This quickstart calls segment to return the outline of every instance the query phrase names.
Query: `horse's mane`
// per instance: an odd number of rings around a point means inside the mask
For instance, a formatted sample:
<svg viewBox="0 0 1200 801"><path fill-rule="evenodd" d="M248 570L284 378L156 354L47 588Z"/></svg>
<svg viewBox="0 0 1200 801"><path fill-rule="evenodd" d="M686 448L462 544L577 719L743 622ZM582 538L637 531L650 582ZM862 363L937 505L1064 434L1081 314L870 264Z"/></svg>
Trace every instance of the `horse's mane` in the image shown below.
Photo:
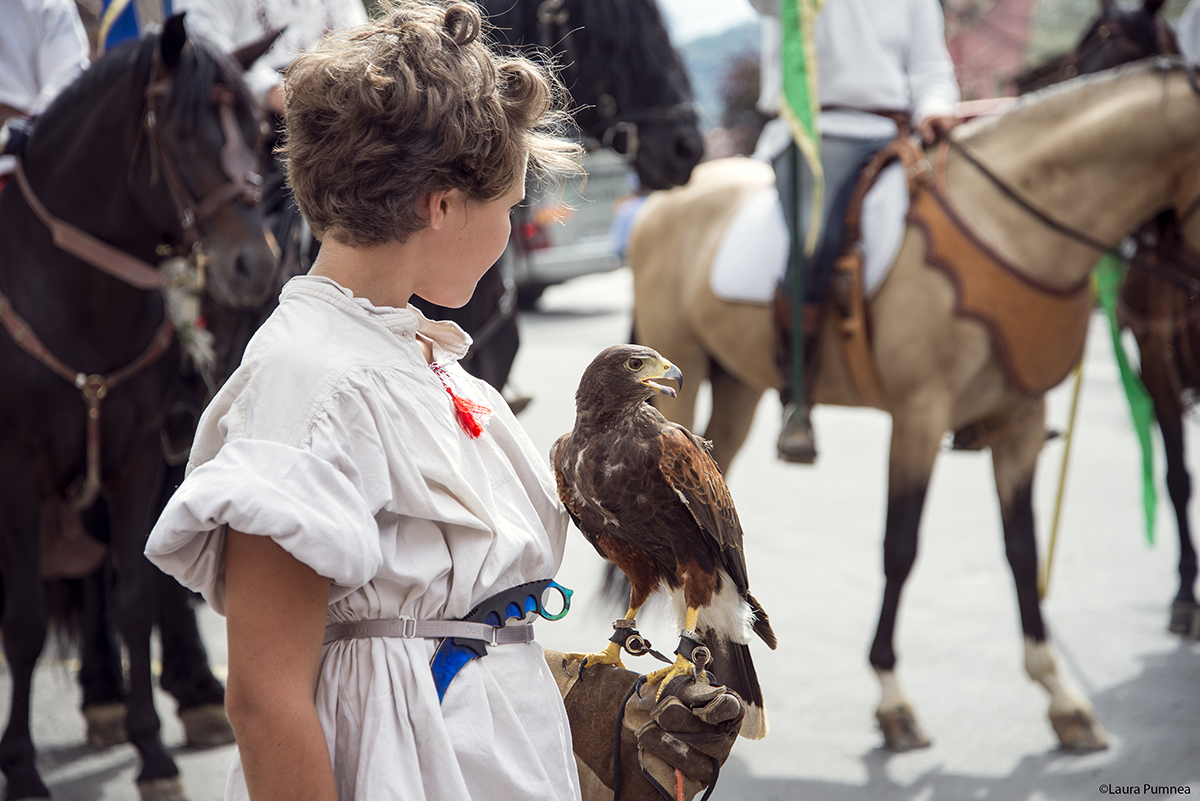
<svg viewBox="0 0 1200 801"><path fill-rule="evenodd" d="M1138 61L1053 85L1020 97L1005 113L975 119L956 130L955 135L966 141L977 141L1016 121L1032 123L1041 118L1056 120L1071 114L1075 110L1095 103L1099 97L1109 97L1125 85L1151 77L1166 77L1174 73L1185 73L1196 68L1182 59L1171 57L1157 57Z"/></svg>
<svg viewBox="0 0 1200 801"><path fill-rule="evenodd" d="M607 36L580 37L577 53L581 68L589 74L608 74L614 90L626 96L639 94L651 79L662 80L669 75L678 75L690 93L690 86L681 58L672 45L664 20L655 0L576 0L571 6L572 21L588 29L606 29Z"/></svg>
<svg viewBox="0 0 1200 801"><path fill-rule="evenodd" d="M683 94L670 100L674 104L690 97L690 85L681 58L672 45L664 19L655 0L566 0L563 7L568 16L566 38L560 33L556 41L543 41L538 19L540 3L536 0L480 0L496 29L497 37L512 45L535 46L565 54L559 60L565 70L588 76L604 76L612 95L626 97L652 97L646 106L663 104L663 82L676 79Z"/></svg>

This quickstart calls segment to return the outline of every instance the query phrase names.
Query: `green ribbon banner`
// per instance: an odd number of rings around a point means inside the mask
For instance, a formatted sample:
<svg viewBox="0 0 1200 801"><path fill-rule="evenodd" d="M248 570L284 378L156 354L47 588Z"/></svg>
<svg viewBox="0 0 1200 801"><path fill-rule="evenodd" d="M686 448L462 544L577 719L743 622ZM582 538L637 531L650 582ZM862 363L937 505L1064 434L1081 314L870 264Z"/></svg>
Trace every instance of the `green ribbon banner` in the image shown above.
<svg viewBox="0 0 1200 801"><path fill-rule="evenodd" d="M1116 310L1118 297L1125 273L1124 265L1115 254L1106 254L1095 267L1093 275L1098 299L1107 316L1121 381L1130 409L1133 426L1141 447L1142 460L1143 503L1147 540L1153 545L1157 504L1157 486L1155 478L1154 451L1151 434L1155 421L1153 403L1137 372L1132 369L1122 341Z"/></svg>
<svg viewBox="0 0 1200 801"><path fill-rule="evenodd" d="M794 141L806 160L813 177L812 214L804 247L807 254L813 253L819 231L824 184L819 152L819 136L817 125L820 108L817 93L817 60L813 34L813 25L823 0L780 0L781 49L783 94L781 112L790 125Z"/></svg>

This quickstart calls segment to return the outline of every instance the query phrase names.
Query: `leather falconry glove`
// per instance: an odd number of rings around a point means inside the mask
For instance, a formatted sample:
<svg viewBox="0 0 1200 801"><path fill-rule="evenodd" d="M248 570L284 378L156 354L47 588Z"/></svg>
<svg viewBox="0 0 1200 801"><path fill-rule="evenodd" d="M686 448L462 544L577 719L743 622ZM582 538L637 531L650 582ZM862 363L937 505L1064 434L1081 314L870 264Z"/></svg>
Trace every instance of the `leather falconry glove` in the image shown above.
<svg viewBox="0 0 1200 801"><path fill-rule="evenodd" d="M545 658L560 688L570 723L583 801L673 801L680 797L689 801L711 786L727 758L740 729L745 710L739 696L722 686L698 682L690 676L677 677L657 702L658 686L645 683L642 675L607 664L581 670L578 663L563 665L563 654L545 650ZM619 731L620 750L614 748Z"/></svg>

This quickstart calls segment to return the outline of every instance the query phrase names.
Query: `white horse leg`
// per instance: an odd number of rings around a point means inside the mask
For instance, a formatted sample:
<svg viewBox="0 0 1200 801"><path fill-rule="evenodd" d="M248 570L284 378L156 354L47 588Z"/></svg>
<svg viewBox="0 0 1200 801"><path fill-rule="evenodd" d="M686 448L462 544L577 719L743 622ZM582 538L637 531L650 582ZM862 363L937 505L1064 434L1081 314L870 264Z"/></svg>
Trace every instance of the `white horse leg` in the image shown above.
<svg viewBox="0 0 1200 801"><path fill-rule="evenodd" d="M941 437L948 426L945 398L924 397L896 407L893 412L893 427L889 460L889 490L884 542L885 589L876 636L870 651L870 662L881 684L881 700L876 713L887 749L906 750L928 746L930 742L916 721L912 706L901 688L895 672L896 658L893 641L901 590L916 559L919 526L929 481Z"/></svg>
<svg viewBox="0 0 1200 801"><path fill-rule="evenodd" d="M1049 717L1062 746L1069 750L1093 750L1106 747L1107 741L1103 727L1096 721L1091 705L1067 677L1059 672L1054 650L1049 641L1041 612L1038 594L1038 560L1032 503L1033 473L1044 436L1044 403L1040 403L1017 430L992 447L996 484L1000 501L1007 557L1014 577L1025 644L1025 666L1030 677L1042 685L1050 695Z"/></svg>
<svg viewBox="0 0 1200 801"><path fill-rule="evenodd" d="M1089 751L1107 748L1107 733L1095 717L1092 706L1088 700L1067 677L1059 672L1054 648L1048 640L1038 641L1031 637L1025 636L1025 667L1031 678L1043 686L1050 695L1049 716L1053 727L1064 749L1075 751Z"/></svg>

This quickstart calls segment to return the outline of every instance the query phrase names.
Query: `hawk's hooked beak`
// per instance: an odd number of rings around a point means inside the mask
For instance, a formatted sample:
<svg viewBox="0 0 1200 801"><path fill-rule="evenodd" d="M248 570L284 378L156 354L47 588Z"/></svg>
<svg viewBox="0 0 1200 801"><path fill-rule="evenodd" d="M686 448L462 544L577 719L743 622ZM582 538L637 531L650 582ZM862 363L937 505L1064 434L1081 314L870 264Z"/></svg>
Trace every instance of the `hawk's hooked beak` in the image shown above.
<svg viewBox="0 0 1200 801"><path fill-rule="evenodd" d="M672 387L659 384L651 379L663 379L676 381L682 388L683 374L678 368L664 359L659 366L661 372L649 375L642 379L642 383L657 393L662 394L675 398L678 390Z"/></svg>

